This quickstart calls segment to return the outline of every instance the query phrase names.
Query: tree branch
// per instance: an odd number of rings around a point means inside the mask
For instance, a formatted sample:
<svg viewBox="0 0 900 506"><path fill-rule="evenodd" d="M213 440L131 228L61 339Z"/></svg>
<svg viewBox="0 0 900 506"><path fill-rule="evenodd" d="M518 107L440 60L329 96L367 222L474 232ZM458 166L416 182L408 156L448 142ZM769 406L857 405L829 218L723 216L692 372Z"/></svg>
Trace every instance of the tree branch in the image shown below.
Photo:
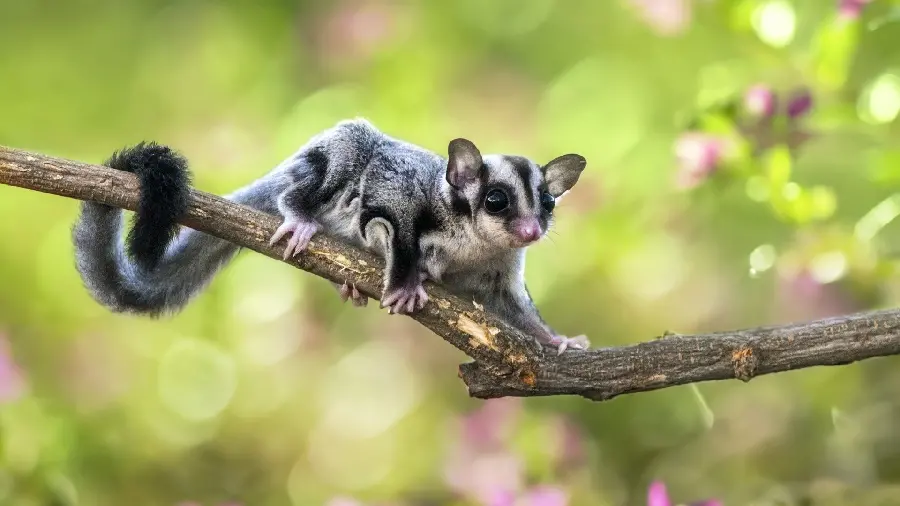
<svg viewBox="0 0 900 506"><path fill-rule="evenodd" d="M900 310L878 311L797 324L691 336L674 335L626 347L564 352L561 356L486 312L473 302L460 299L439 286L429 282L425 285L431 301L412 317L475 360L460 366L459 373L473 397L576 395L595 400L606 400L624 394L658 389L695 382L737 378L746 381L758 375L822 365L840 365L874 357L900 354ZM0 183L82 200L92 201L131 210L136 208L139 195L138 179L131 174L96 165L86 164L0 146ZM281 221L276 217L198 190L192 190L191 207L181 223L281 261L281 246L269 247L267 241ZM376 300L380 297L383 260L319 234L311 241L309 249L286 263L331 281L355 283L360 292Z"/></svg>

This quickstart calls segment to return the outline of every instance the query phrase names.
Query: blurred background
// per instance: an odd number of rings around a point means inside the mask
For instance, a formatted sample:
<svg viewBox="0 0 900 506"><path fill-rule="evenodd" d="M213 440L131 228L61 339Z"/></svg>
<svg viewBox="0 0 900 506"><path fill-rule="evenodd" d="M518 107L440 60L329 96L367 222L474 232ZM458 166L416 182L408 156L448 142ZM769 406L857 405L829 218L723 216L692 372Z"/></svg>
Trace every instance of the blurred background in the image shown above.
<svg viewBox="0 0 900 506"><path fill-rule="evenodd" d="M528 253L527 281L544 317L564 335L588 334L594 346L628 345L668 331L691 333L790 322L897 304L900 192L900 2L884 0L583 0L333 1L0 0L0 144L99 164L115 149L149 138L171 145L190 158L197 188L222 195L260 176L315 134L346 117L365 116L386 132L445 154L448 139L465 135L486 152L516 152L544 162L562 153L579 152L590 162L579 184L559 203L555 233ZM0 505L42 505L444 505L535 506L648 504L648 488L656 479L665 484L673 504L713 498L726 505L900 505L900 369L892 358L737 381L706 383L593 403L577 398L471 400L455 372L464 355L408 318L342 304L329 283L253 253L243 253L180 315L156 320L112 314L90 298L75 271L70 233L79 205L72 200L0 185L0 405Z"/></svg>

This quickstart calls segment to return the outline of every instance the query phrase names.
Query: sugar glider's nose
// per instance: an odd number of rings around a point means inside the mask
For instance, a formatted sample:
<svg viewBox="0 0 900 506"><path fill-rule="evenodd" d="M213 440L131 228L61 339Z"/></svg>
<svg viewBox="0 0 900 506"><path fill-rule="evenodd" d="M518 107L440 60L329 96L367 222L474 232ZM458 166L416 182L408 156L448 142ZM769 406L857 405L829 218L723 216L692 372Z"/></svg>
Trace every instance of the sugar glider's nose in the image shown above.
<svg viewBox="0 0 900 506"><path fill-rule="evenodd" d="M517 238L526 243L537 241L541 235L541 229L537 219L532 217L528 218L520 218L513 221L511 225L512 231Z"/></svg>

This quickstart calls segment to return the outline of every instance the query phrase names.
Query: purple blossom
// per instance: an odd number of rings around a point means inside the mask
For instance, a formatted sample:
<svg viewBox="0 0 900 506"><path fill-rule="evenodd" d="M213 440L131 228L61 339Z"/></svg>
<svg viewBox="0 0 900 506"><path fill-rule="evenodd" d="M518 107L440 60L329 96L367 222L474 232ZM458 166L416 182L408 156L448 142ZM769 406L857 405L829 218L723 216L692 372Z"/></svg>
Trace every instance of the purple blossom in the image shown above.
<svg viewBox="0 0 900 506"><path fill-rule="evenodd" d="M538 485L518 494L514 491L508 490L497 491L485 502L485 506L567 506L569 501L568 494L563 490L557 487L546 485Z"/></svg>
<svg viewBox="0 0 900 506"><path fill-rule="evenodd" d="M866 304L855 297L853 292L840 282L830 283L819 282L808 268L803 268L796 271L788 271L780 274L777 279L774 305L777 321L795 321L799 319L817 319L837 316L862 310Z"/></svg>
<svg viewBox="0 0 900 506"><path fill-rule="evenodd" d="M796 119L807 114L812 109L813 99L811 92L806 88L801 88L793 92L789 101L788 102L786 112L791 119Z"/></svg>
<svg viewBox="0 0 900 506"><path fill-rule="evenodd" d="M0 403L12 402L18 399L24 395L27 389L26 381L21 369L16 363L12 354L11 346L5 335L0 334Z"/></svg>
<svg viewBox="0 0 900 506"><path fill-rule="evenodd" d="M564 417L557 417L553 422L553 432L556 436L556 443L553 449L553 456L556 465L563 469L583 464L586 459L586 449L587 442L584 434L580 427L572 421Z"/></svg>
<svg viewBox="0 0 900 506"><path fill-rule="evenodd" d="M516 420L521 409L521 401L516 398L500 398L485 401L479 409L464 417L461 422L462 428L462 436L466 445L472 446L483 449L497 448L501 446L503 438Z"/></svg>
<svg viewBox="0 0 900 506"><path fill-rule="evenodd" d="M647 506L673 506L669 498L665 484L657 481L652 483L648 489Z"/></svg>
<svg viewBox="0 0 900 506"><path fill-rule="evenodd" d="M319 20L313 33L314 42L324 60L336 60L342 62L363 60L369 58L398 34L399 29L398 25L401 12L399 6L385 0L343 0L327 10L323 19Z"/></svg>
<svg viewBox="0 0 900 506"><path fill-rule="evenodd" d="M647 498L647 506L673 506L673 502L668 495L667 489L664 483L660 481L653 481L648 489ZM691 506L723 506L722 502L716 499L710 499L702 501L691 503Z"/></svg>
<svg viewBox="0 0 900 506"><path fill-rule="evenodd" d="M203 506L202 503L195 501L183 501L176 504L176 506ZM244 506L240 503L236 502L226 502L217 504L217 506Z"/></svg>
<svg viewBox="0 0 900 506"><path fill-rule="evenodd" d="M677 35L685 31L689 25L692 17L692 10L693 0L630 0L630 4L636 8L640 16L650 27L656 33L661 36L670 36Z"/></svg>
<svg viewBox="0 0 900 506"><path fill-rule="evenodd" d="M758 84L748 89L744 96L744 107L752 116L763 118L769 118L774 114L776 107L776 96L772 89L766 85Z"/></svg>
<svg viewBox="0 0 900 506"><path fill-rule="evenodd" d="M563 490L559 488L545 485L541 485L528 490L522 497L523 501L516 503L516 506L566 506L568 503L568 494Z"/></svg>
<svg viewBox="0 0 900 506"><path fill-rule="evenodd" d="M516 493L511 490L495 490L492 494L485 502L485 506L516 506Z"/></svg>
<svg viewBox="0 0 900 506"><path fill-rule="evenodd" d="M675 155L679 163L679 167L676 177L676 184L680 187L686 189L694 187L700 184L719 168L720 163L725 153L726 143L724 139L701 132L686 132L676 141L675 150Z"/></svg>
<svg viewBox="0 0 900 506"><path fill-rule="evenodd" d="M673 36L681 34L688 29L693 18L693 12L697 4L710 3L715 0L627 0L632 7L636 9L640 17L658 36Z"/></svg>
<svg viewBox="0 0 900 506"><path fill-rule="evenodd" d="M482 504L494 506L503 506L508 504L502 501L510 494L521 489L523 481L524 467L520 458L510 452L498 451L482 453L470 448L458 448L450 458L445 468L444 477L447 484L453 491L462 496L471 498Z"/></svg>
<svg viewBox="0 0 900 506"><path fill-rule="evenodd" d="M853 20L857 19L861 16L864 9L870 2L872 0L839 0L838 11L841 18L849 20Z"/></svg>
<svg viewBox="0 0 900 506"><path fill-rule="evenodd" d="M567 506L569 496L558 487L546 485L525 486L525 473L524 464L519 456L509 450L505 442L506 436L517 421L521 408L521 398L502 398L485 401L477 410L461 418L459 441L450 454L444 470L444 478L449 488L462 497L484 506ZM559 460L577 458L581 455L568 446L575 444L571 426L568 431L560 427L557 451Z"/></svg>

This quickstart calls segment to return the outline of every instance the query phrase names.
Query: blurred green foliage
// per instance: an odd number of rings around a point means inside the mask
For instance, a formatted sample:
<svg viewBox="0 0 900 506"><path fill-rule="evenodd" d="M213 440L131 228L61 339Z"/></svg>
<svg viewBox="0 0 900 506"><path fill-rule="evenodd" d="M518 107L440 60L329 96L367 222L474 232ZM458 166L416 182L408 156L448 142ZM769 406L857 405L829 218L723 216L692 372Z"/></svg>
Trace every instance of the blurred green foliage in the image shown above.
<svg viewBox="0 0 900 506"><path fill-rule="evenodd" d="M386 132L443 153L449 139L465 135L487 152L518 152L542 161L566 152L582 153L590 163L581 181L559 205L557 230L529 253L528 284L546 319L563 334L587 333L595 346L622 345L648 339L667 329L690 332L763 325L895 305L900 293L896 265L900 193L900 2L816 0L506 0L441 2L373 0L312 1L0 0L0 144L94 162L125 145L148 138L171 145L188 155L200 189L224 194L263 174L317 132L346 117L365 116ZM900 503L900 374L891 359L762 377L748 384L721 382L635 395L600 404L565 398L481 402L469 399L454 370L466 357L407 318L342 305L330 284L249 252L244 254L180 315L157 320L113 315L89 298L74 269L70 233L78 202L8 187L0 191L0 333L9 346L0 356L0 504L93 506L201 504L312 505L345 495L373 504L476 504L485 488L556 487L571 505L644 505L648 483L661 478L680 501L715 496L728 505L883 505ZM745 94L755 86L771 94L773 109L749 110ZM810 96L808 111L788 113L798 91Z"/></svg>

